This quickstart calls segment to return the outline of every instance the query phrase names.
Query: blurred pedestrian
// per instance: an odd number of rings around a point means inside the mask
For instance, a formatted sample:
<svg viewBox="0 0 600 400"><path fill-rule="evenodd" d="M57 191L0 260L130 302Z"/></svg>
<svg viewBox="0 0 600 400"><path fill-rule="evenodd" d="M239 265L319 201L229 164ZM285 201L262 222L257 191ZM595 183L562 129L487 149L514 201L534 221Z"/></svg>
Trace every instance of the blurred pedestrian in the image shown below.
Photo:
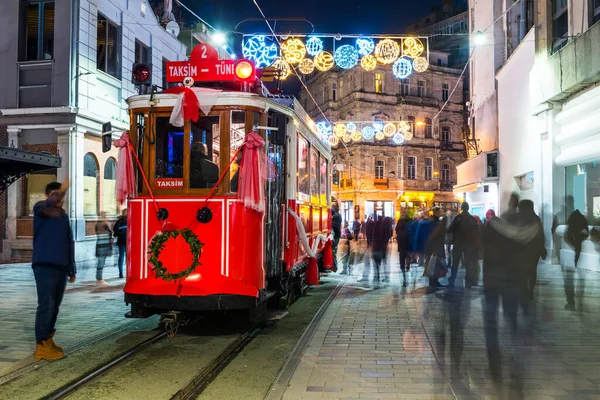
<svg viewBox="0 0 600 400"><path fill-rule="evenodd" d="M410 247L410 259L409 266L414 261L418 261L418 253L416 249L417 247L417 232L421 219L421 215L417 212L414 217L408 224L407 230Z"/></svg>
<svg viewBox="0 0 600 400"><path fill-rule="evenodd" d="M353 238L357 241L359 240L360 227L360 223L358 220L354 220L352 227L353 234Z"/></svg>
<svg viewBox="0 0 600 400"><path fill-rule="evenodd" d="M442 223L444 227L445 231L445 240L444 242L446 254L446 265L451 267L452 263L452 236L451 227L453 219L452 211L448 209L442 219Z"/></svg>
<svg viewBox="0 0 600 400"><path fill-rule="evenodd" d="M347 246L347 253L343 260L343 266L342 271L339 273L343 275L349 274L347 275L352 275L352 265L349 265L351 253L351 242L353 238L353 234L349 227L349 223L350 222L346 221L342 230L342 234L341 238L345 240L344 241Z"/></svg>
<svg viewBox="0 0 600 400"><path fill-rule="evenodd" d="M391 217L385 216L382 220L382 234L388 238L388 243L390 243L393 236L393 221ZM383 271L382 269L383 275L383 281L390 278L390 270L388 262L387 249L386 245L386 252L383 253L383 265L382 263Z"/></svg>
<svg viewBox="0 0 600 400"><path fill-rule="evenodd" d="M461 206L461 213L454 218L451 228L453 241L453 250L451 275L449 279L449 286L453 288L458 272L458 267L463 257L466 271L465 278L465 287L470 288L474 285L478 285L479 273L479 268L477 258L476 236L478 228L476 220L469 212L469 203L463 202Z"/></svg>
<svg viewBox="0 0 600 400"><path fill-rule="evenodd" d="M360 222L360 235L364 241L365 238L366 240L366 224L364 220Z"/></svg>
<svg viewBox="0 0 600 400"><path fill-rule="evenodd" d="M384 224L382 216L378 216L377 221L374 225L374 231L372 245L372 254L374 270L373 283L374 288L379 288L380 282L380 269L381 265L385 260L385 254L387 250L390 234Z"/></svg>
<svg viewBox="0 0 600 400"><path fill-rule="evenodd" d="M113 233L106 219L106 212L100 212L100 219L96 222L95 231L97 237L96 248L97 265L96 274L96 283L100 286L105 286L109 284L103 279L103 271L106 262L106 258L112 255L112 248L113 240L112 235Z"/></svg>
<svg viewBox="0 0 600 400"><path fill-rule="evenodd" d="M375 222L372 217L369 217L366 223L365 231L367 240L367 245L368 247L372 246L372 244L375 232Z"/></svg>
<svg viewBox="0 0 600 400"><path fill-rule="evenodd" d="M34 218L32 267L36 283L38 302L35 323L36 351L34 355L36 359L54 360L62 358L64 354L61 347L54 342L55 327L60 306L66 288L67 280L73 284L76 279L76 270L74 254L74 241L69 218L62 207L68 187L68 183L51 182L45 188L46 200L36 203L33 210Z"/></svg>
<svg viewBox="0 0 600 400"><path fill-rule="evenodd" d="M574 209L574 198L571 196L567 196L567 210L574 210L569 216L567 220L567 229L565 238L568 244L572 246L574 250L574 266L577 267L582 248L582 243L589 237L589 231L588 222L585 216L578 209Z"/></svg>
<svg viewBox="0 0 600 400"><path fill-rule="evenodd" d="M332 247L333 252L334 270L337 271L338 267L337 254L338 246L341 236L341 230L342 218L339 212L339 205L336 200L333 200L332 205L332 229L334 237Z"/></svg>
<svg viewBox="0 0 600 400"><path fill-rule="evenodd" d="M396 232L396 237L399 255L400 268L403 273L410 270L410 261L409 257L410 253L410 244L408 230L408 226L411 220L406 213L403 213L397 222L395 230Z"/></svg>
<svg viewBox="0 0 600 400"><path fill-rule="evenodd" d="M533 294L537 279L537 269L540 258L546 259L547 253L545 246L545 237L541 220L534 211L534 203L530 200L520 200L518 207L518 211L517 215L519 219L519 224L521 228L531 227L535 227L536 231L534 238L523 247L522 260L524 267L522 270L524 274L525 294L529 300L533 299Z"/></svg>
<svg viewBox="0 0 600 400"><path fill-rule="evenodd" d="M429 268L428 272L429 284L429 291L434 291L439 288L444 286L438 280L441 275L445 275L444 269L446 269L445 258L444 240L445 238L445 230L444 226L440 220L441 209L435 205L432 209L432 214L427 222L428 226L428 234L424 248L424 253L426 257L426 262L428 267L430 266L429 263L433 263L433 268ZM419 236L421 233L421 227L425 226L423 222L419 228Z"/></svg>
<svg viewBox="0 0 600 400"><path fill-rule="evenodd" d="M117 245L119 253L118 261L119 279L124 277L123 273L126 254L127 236L127 210L126 208L122 210L122 213L113 226L113 236L117 238Z"/></svg>

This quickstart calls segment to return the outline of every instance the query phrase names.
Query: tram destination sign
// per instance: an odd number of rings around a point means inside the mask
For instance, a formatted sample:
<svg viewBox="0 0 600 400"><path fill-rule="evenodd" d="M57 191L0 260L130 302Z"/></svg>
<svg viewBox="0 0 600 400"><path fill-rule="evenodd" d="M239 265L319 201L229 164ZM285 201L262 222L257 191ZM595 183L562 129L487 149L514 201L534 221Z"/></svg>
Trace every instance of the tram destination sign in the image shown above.
<svg viewBox="0 0 600 400"><path fill-rule="evenodd" d="M222 81L233 81L236 79L235 70L235 62L232 60L218 60L214 61L199 61L171 62L166 63L166 74L167 82L182 82L187 77L191 77L197 82Z"/></svg>

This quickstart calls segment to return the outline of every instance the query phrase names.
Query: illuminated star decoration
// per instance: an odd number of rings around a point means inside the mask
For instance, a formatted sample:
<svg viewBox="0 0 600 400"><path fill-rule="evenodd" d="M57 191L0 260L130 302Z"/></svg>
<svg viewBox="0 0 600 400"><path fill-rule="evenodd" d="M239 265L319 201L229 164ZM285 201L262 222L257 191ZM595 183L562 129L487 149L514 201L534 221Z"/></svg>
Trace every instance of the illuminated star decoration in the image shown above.
<svg viewBox="0 0 600 400"><path fill-rule="evenodd" d="M392 141L395 143L393 144L401 145L403 142L404 144L405 139L404 135L401 133L397 133L393 136Z"/></svg>
<svg viewBox="0 0 600 400"><path fill-rule="evenodd" d="M329 53L325 51L322 51L316 56L314 60L315 66L318 70L323 72L327 71L333 67L334 63L334 57Z"/></svg>
<svg viewBox="0 0 600 400"><path fill-rule="evenodd" d="M357 65L359 57L358 52L355 48L349 45L344 45L338 48L337 48L334 54L334 59L336 63L340 68L344 69L348 69L352 68Z"/></svg>
<svg viewBox="0 0 600 400"><path fill-rule="evenodd" d="M375 69L377 65L377 61L375 57L371 55L365 55L361 60L361 65L363 69L367 71L371 71Z"/></svg>
<svg viewBox="0 0 600 400"><path fill-rule="evenodd" d="M384 126L384 123L380 121L375 121L372 125L375 132L379 132L383 130Z"/></svg>
<svg viewBox="0 0 600 400"><path fill-rule="evenodd" d="M244 41L242 51L244 58L254 61L256 69L258 69L270 66L275 62L278 57L278 49L276 43L267 44L265 36L254 36L249 39Z"/></svg>
<svg viewBox="0 0 600 400"><path fill-rule="evenodd" d="M396 132L396 128L395 124L392 123L388 123L384 125L383 131L384 135L388 137L389 137L393 136Z"/></svg>
<svg viewBox="0 0 600 400"><path fill-rule="evenodd" d="M398 43L390 39L382 39L376 46L374 52L377 61L383 64L391 64L399 57L401 49Z"/></svg>
<svg viewBox="0 0 600 400"><path fill-rule="evenodd" d="M333 131L335 136L339 137L337 138L342 138L349 131L344 123L338 123L334 126L334 130Z"/></svg>
<svg viewBox="0 0 600 400"><path fill-rule="evenodd" d="M298 69L303 74L309 74L313 72L315 67L314 64L313 60L306 58L300 62Z"/></svg>
<svg viewBox="0 0 600 400"><path fill-rule="evenodd" d="M403 40L403 54L412 58L417 57L423 53L424 47L422 43L419 39L413 38L408 38Z"/></svg>
<svg viewBox="0 0 600 400"><path fill-rule="evenodd" d="M351 133L355 132L357 129L357 127L355 123L353 122L348 122L346 125L347 131Z"/></svg>
<svg viewBox="0 0 600 400"><path fill-rule="evenodd" d="M277 79L281 80L285 80L291 73L291 69L289 64L284 60L282 58L279 58L271 65L276 69L274 70L278 71Z"/></svg>
<svg viewBox="0 0 600 400"><path fill-rule="evenodd" d="M367 126L362 129L362 137L368 140L372 139L375 135L376 133L372 126Z"/></svg>
<svg viewBox="0 0 600 400"><path fill-rule="evenodd" d="M305 57L306 53L306 48L304 44L301 39L295 38L289 38L281 45L282 51L283 56L286 61L292 65L297 64Z"/></svg>
<svg viewBox="0 0 600 400"><path fill-rule="evenodd" d="M394 63L393 68L393 75L399 79L404 79L408 77L412 72L412 63L410 59L405 57L401 57Z"/></svg>
<svg viewBox="0 0 600 400"><path fill-rule="evenodd" d="M362 57L369 55L373 52L375 48L375 44L373 40L370 38L358 38L356 42L356 47L357 45L359 55L364 56Z"/></svg>
<svg viewBox="0 0 600 400"><path fill-rule="evenodd" d="M426 58L424 57L419 57L421 56L414 58L413 63L413 67L415 71L419 72L423 72L427 70L429 66L429 64Z"/></svg>
<svg viewBox="0 0 600 400"><path fill-rule="evenodd" d="M324 121L320 121L322 122L317 123L317 128L319 132L323 137L328 138L332 135L332 130L331 125Z"/></svg>
<svg viewBox="0 0 600 400"><path fill-rule="evenodd" d="M323 51L324 46L323 42L320 38L316 37L310 37L306 43L305 47L308 54L313 57L317 55L322 51Z"/></svg>

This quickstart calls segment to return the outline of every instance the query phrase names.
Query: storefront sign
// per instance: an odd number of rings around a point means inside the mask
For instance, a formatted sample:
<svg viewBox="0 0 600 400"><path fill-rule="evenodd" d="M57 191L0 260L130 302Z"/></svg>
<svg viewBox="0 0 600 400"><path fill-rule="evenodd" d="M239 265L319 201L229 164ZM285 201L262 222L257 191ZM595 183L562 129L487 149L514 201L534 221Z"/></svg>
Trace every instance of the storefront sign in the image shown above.
<svg viewBox="0 0 600 400"><path fill-rule="evenodd" d="M156 187L162 189L178 189L183 188L183 179L181 178L157 178L155 181Z"/></svg>

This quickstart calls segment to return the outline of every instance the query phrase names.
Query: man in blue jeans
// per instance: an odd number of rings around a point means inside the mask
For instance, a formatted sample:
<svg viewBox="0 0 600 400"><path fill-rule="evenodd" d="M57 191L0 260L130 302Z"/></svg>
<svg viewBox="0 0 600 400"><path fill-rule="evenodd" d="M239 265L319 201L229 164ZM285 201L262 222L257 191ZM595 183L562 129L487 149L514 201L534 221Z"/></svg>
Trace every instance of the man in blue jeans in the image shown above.
<svg viewBox="0 0 600 400"><path fill-rule="evenodd" d="M37 288L38 304L35 322L36 347L35 358L39 359L54 360L62 358L64 355L61 347L56 345L53 339L57 317L66 287L67 281L74 283L76 278L76 269L74 259L74 243L69 218L62 207L68 183L51 182L47 185L45 192L47 199L36 203L33 210L34 215L33 254L32 265Z"/></svg>
<svg viewBox="0 0 600 400"><path fill-rule="evenodd" d="M122 210L122 215L118 218L113 227L113 236L117 238L117 244L119 251L118 265L119 273L119 278L123 278L123 269L125 260L127 239L127 210L126 208Z"/></svg>

